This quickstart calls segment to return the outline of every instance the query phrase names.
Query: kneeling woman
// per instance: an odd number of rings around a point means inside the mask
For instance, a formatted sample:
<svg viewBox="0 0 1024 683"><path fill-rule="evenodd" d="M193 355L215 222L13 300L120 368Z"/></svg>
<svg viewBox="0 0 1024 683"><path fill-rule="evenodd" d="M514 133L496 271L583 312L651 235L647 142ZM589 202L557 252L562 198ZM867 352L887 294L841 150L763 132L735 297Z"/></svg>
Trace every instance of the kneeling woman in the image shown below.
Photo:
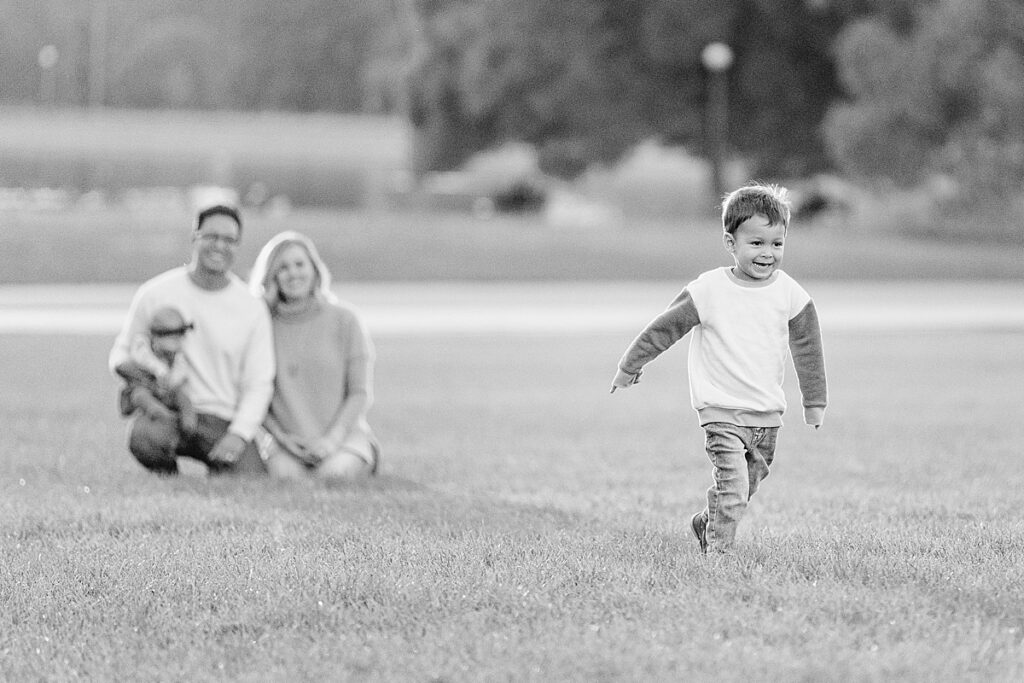
<svg viewBox="0 0 1024 683"><path fill-rule="evenodd" d="M320 477L330 479L357 479L377 472L380 449L365 417L372 401L373 344L358 314L332 294L330 274L309 237L289 230L273 237L261 250L249 279L252 292L267 301L272 317L277 369L274 395L257 444L271 475L281 478Z"/></svg>

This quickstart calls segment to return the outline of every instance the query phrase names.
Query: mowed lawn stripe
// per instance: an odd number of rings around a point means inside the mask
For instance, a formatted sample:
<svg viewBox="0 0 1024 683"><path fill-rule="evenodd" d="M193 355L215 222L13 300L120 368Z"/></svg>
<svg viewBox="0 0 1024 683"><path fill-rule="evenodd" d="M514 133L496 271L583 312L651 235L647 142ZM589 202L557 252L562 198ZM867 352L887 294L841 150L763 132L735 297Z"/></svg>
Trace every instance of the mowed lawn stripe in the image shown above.
<svg viewBox="0 0 1024 683"><path fill-rule="evenodd" d="M357 283L339 285L336 292L362 309L372 332L382 335L472 333L588 333L634 331L656 315L682 284L676 283ZM807 287L815 297L825 332L916 330L1012 330L1024 328L1024 281L949 282L874 283L870 282L810 283ZM31 285L0 287L0 334L116 334L123 319L134 288L124 285Z"/></svg>

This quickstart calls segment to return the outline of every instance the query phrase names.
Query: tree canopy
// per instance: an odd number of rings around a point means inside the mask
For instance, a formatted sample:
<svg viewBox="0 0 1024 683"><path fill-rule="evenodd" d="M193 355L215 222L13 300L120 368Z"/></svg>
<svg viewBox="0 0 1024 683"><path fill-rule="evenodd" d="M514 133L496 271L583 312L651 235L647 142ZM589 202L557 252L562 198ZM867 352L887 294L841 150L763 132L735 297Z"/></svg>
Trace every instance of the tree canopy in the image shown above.
<svg viewBox="0 0 1024 683"><path fill-rule="evenodd" d="M470 2L459 0L420 0L417 4L424 47L410 77L414 121L425 133L426 140L467 137L475 144L478 137L491 142L513 139L535 142L549 168L570 176L591 161L611 160L642 139L656 137L668 143L700 147L705 124L706 74L699 55L708 42L721 41L731 46L736 58L730 76L728 141L735 152L752 161L758 170L803 172L827 165L818 127L826 109L839 92L830 46L847 18L867 9L864 3L833 3L804 0L722 0L713 4L698 0L566 0L556 3L537 0ZM467 151L448 143L423 160L426 165L450 166Z"/></svg>
<svg viewBox="0 0 1024 683"><path fill-rule="evenodd" d="M923 0L910 5L902 16L871 15L852 22L839 34L836 50L841 82L849 95L830 109L824 126L832 156L847 172L864 177L885 177L901 184L913 184L937 173L947 174L975 192L1004 195L1024 188L1024 6L1017 0Z"/></svg>
<svg viewBox="0 0 1024 683"><path fill-rule="evenodd" d="M344 4L333 0L254 0L212 3L201 0L0 0L0 104L46 101L59 106L100 105L118 107L386 113L407 115L417 130L416 164L420 170L453 169L475 152L513 140L535 144L545 169L570 177L595 161L612 161L643 139L655 139L704 152L709 75L701 64L701 49L714 40L731 46L735 59L728 73L727 145L758 174L792 176L837 166L846 173L912 184L939 172L994 193L1020 189L1024 176L1024 11L1019 0L655 0L385 0ZM43 45L55 46L56 63L39 62Z"/></svg>
<svg viewBox="0 0 1024 683"><path fill-rule="evenodd" d="M383 57L379 46L392 45L393 13L386 3L340 3L333 0L247 0L243 3L189 0L0 0L0 57L0 103L20 103L38 101L41 75L36 59L42 45L55 45L60 56L51 75L57 83L54 105L84 105L90 103L116 107L314 111L386 111L392 97L380 94L390 86L372 66Z"/></svg>

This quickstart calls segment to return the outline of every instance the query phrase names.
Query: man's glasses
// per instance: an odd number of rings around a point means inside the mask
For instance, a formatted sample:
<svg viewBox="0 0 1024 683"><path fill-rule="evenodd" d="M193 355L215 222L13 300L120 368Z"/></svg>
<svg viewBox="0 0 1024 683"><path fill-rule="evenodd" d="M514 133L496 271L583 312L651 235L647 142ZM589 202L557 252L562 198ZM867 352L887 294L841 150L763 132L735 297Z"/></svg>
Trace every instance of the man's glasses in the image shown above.
<svg viewBox="0 0 1024 683"><path fill-rule="evenodd" d="M229 235L224 235L212 233L200 233L197 238L208 243L214 243L219 242L227 246L236 246L240 240L237 237Z"/></svg>

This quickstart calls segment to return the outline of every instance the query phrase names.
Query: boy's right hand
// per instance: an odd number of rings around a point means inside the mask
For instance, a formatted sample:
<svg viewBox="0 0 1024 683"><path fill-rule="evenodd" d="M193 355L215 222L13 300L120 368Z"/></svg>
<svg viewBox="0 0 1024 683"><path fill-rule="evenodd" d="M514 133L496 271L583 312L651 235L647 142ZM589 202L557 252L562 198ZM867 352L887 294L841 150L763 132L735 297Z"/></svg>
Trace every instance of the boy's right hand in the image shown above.
<svg viewBox="0 0 1024 683"><path fill-rule="evenodd" d="M640 377L642 374L642 370L635 373L628 373L620 369L619 368L613 380L610 393L614 393L615 389L624 389L639 382Z"/></svg>

